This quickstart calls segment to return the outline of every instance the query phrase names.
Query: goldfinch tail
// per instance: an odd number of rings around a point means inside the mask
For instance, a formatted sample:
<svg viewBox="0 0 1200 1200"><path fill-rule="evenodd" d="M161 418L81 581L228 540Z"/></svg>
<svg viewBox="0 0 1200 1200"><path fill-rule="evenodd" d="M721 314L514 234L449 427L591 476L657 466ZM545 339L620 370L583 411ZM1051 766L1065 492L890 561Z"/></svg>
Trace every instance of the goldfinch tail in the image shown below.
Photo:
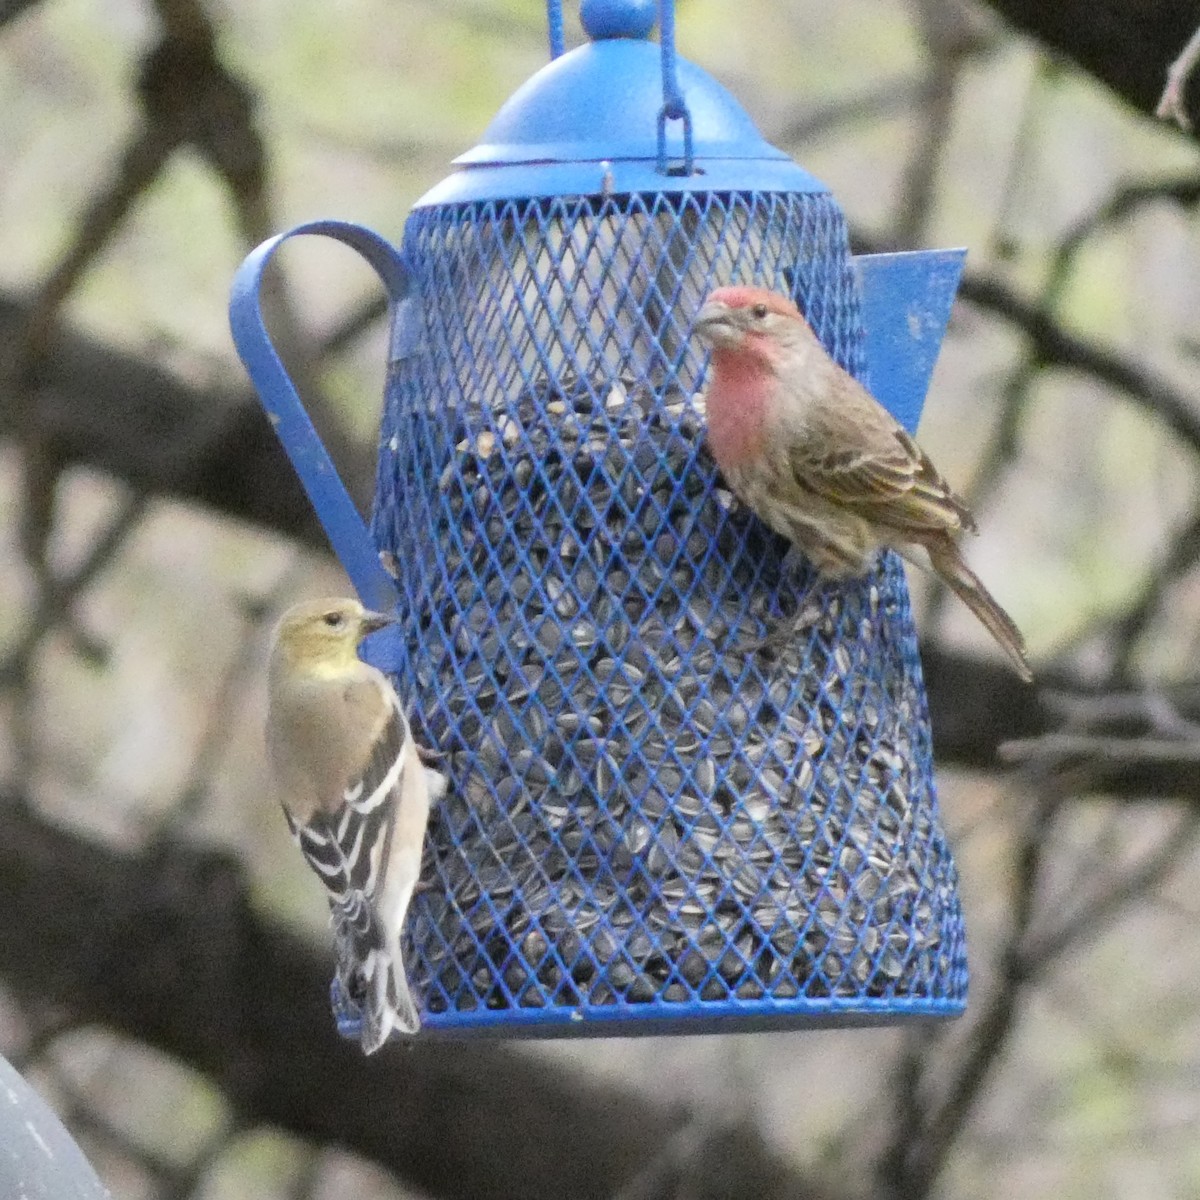
<svg viewBox="0 0 1200 1200"><path fill-rule="evenodd" d="M334 925L342 986L361 1014L362 1024L360 1043L364 1054L372 1054L383 1045L394 1031L412 1035L420 1030L420 1019L407 979L400 946L400 939L358 893L335 908Z"/></svg>
<svg viewBox="0 0 1200 1200"><path fill-rule="evenodd" d="M360 1043L364 1054L372 1054L386 1042L394 1030L409 1035L419 1032L420 1020L408 983L403 962L398 953L390 953L384 950L374 950L369 953L361 968L365 986L361 995L362 1029Z"/></svg>

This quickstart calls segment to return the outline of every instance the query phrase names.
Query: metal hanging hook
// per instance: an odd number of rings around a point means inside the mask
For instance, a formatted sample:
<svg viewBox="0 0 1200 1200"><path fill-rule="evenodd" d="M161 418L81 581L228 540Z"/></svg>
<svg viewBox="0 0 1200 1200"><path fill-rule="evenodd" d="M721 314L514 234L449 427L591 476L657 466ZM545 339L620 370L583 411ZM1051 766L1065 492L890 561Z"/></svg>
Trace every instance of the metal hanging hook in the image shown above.
<svg viewBox="0 0 1200 1200"><path fill-rule="evenodd" d="M681 175L694 175L693 122L679 85L676 63L675 36L675 0L658 0L663 102L657 117L657 169L660 174ZM546 6L549 47L552 61L565 53L565 39L562 0L547 0ZM681 121L683 125L683 168L671 168L667 148L667 126L670 121Z"/></svg>
<svg viewBox="0 0 1200 1200"><path fill-rule="evenodd" d="M679 86L676 68L675 41L674 0L659 0L660 45L662 66L663 104L658 116L658 171L663 174L677 174L681 172L669 169L666 142L667 122L677 120L683 121L684 157L682 175L694 174L694 161L692 119Z"/></svg>

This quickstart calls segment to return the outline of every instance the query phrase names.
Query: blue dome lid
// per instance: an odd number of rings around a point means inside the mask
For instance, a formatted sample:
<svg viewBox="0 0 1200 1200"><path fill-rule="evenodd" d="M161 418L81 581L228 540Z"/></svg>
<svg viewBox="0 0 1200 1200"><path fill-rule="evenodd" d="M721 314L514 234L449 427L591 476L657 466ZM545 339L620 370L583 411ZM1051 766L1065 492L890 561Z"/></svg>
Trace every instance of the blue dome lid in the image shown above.
<svg viewBox="0 0 1200 1200"><path fill-rule="evenodd" d="M682 119L665 123L667 171L660 170L659 115L664 103L661 48L645 39L650 29L638 0L595 0L583 10L585 26L595 40L555 59L524 83L501 108L476 146L453 161L461 169L426 194L417 206L489 199L655 191L734 190L825 192L827 188L765 139L733 96L704 70L682 59L675 59L679 89L692 124L693 173L681 172L685 151Z"/></svg>

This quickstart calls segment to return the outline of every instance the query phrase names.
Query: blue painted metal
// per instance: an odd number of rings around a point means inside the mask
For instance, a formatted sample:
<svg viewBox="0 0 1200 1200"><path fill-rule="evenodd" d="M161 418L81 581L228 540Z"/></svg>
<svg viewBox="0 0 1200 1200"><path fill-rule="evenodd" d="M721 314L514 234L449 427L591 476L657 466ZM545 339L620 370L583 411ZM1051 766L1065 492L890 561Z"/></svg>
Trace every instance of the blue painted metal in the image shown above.
<svg viewBox="0 0 1200 1200"><path fill-rule="evenodd" d="M860 289L867 360L871 366L866 380L872 392L911 434L917 429L923 399L931 378L964 265L966 249L949 249L854 257L852 264Z"/></svg>
<svg viewBox="0 0 1200 1200"><path fill-rule="evenodd" d="M398 254L384 238L356 225L337 221L310 222L266 241L247 257L235 276L231 294L230 321L234 342L275 430L285 448L328 537L364 603L378 611L390 611L396 603L396 586L381 566L378 553L357 510L311 422L297 392L272 345L264 323L259 298L263 272L281 243L299 235L322 235L338 240L358 251L377 270L392 302L405 299L409 285Z"/></svg>
<svg viewBox="0 0 1200 1200"><path fill-rule="evenodd" d="M547 10L548 36L551 59L559 58L565 51L565 41L561 0L547 0Z"/></svg>
<svg viewBox="0 0 1200 1200"><path fill-rule="evenodd" d="M694 147L694 133L691 112L680 88L674 42L674 3L664 3L661 10L660 42L663 102L658 114L656 167L660 174L677 174L688 176L695 174ZM668 144L668 124L675 121L682 122L682 137L683 147L681 165L677 168L672 168L669 161Z"/></svg>
<svg viewBox="0 0 1200 1200"><path fill-rule="evenodd" d="M373 235L334 223L303 227L353 243L383 275L394 307L371 545L341 508L326 524L368 587L377 587L376 546L398 562L397 628L372 639L365 653L394 678L421 740L439 748L452 787L431 818L422 892L413 900L405 946L430 1033L618 1034L846 1025L956 1015L966 1003L966 960L953 861L938 820L927 709L903 569L890 555L863 581L823 582L727 495L703 444L702 385L707 362L690 329L703 296L716 284L750 280L794 295L833 357L875 390L907 427L914 428L953 291L954 263L942 253L850 259L842 212L819 183L763 142L733 101L686 62L675 66L694 123L695 175L659 174L655 122L663 106L664 58L639 39L610 37L556 59L507 104L462 169L413 210L398 253ZM240 274L232 321L243 355L302 472L314 457L309 434L245 291L256 286L272 242ZM638 14L606 0L595 23L628 29ZM334 991L339 1027L353 1037L356 1014ZM309 489L319 506L329 499L323 464ZM767 651L762 639L786 621L792 634Z"/></svg>
<svg viewBox="0 0 1200 1200"><path fill-rule="evenodd" d="M668 53L668 41L660 48L636 38L616 36L581 46L553 60L518 89L500 109L477 146L453 160L461 168L420 199L416 207L539 196L584 195L600 191L605 174L611 175L610 192L747 190L826 191L824 185L763 138L738 102L705 71ZM679 169L680 162L689 173L665 175L664 169Z"/></svg>
<svg viewBox="0 0 1200 1200"><path fill-rule="evenodd" d="M419 199L414 208L439 208L453 204L475 204L494 200L555 199L559 197L607 194L694 194L701 197L715 191L742 191L762 193L825 192L826 187L794 163L765 159L703 158L701 149L695 149L696 160L705 173L688 176L663 176L658 170L655 157L646 160L624 159L602 159L571 163L549 162L466 169L453 172ZM668 163L683 157L683 145L674 146L668 136Z"/></svg>
<svg viewBox="0 0 1200 1200"><path fill-rule="evenodd" d="M5 1058L0 1058L0 1087L5 1101L0 1106L0 1195L10 1200L112 1200L111 1194L102 1183L80 1148L54 1111Z"/></svg>
<svg viewBox="0 0 1200 1200"><path fill-rule="evenodd" d="M807 1031L871 1027L961 1016L965 1009L961 999L892 998L885 1009L868 1010L859 998L828 996L819 998L769 999L754 1003L670 1002L657 998L638 1004L633 1020L628 1006L556 1008L507 1006L481 1011L472 1018L470 1031L473 1035L512 1038L657 1036L794 1031L799 1027ZM354 1006L346 999L335 976L330 985L330 1006L339 1034L349 1040L359 1040L363 1023ZM426 1017L422 1035L455 1037L467 1031L463 1027Z"/></svg>
<svg viewBox="0 0 1200 1200"><path fill-rule="evenodd" d="M587 36L594 41L618 38L645 39L650 36L658 16L658 0L580 0L580 21Z"/></svg>
<svg viewBox="0 0 1200 1200"><path fill-rule="evenodd" d="M610 39L576 47L541 69L506 101L485 131L480 144L456 157L455 165L489 167L519 163L578 163L626 159L655 162L658 156L656 121L663 104L661 50L649 42L626 39ZM676 65L679 92L693 112L697 158L761 159L776 163L789 181L805 174L785 154L764 140L738 102L709 73L683 60ZM681 138L668 147L673 157L683 153Z"/></svg>

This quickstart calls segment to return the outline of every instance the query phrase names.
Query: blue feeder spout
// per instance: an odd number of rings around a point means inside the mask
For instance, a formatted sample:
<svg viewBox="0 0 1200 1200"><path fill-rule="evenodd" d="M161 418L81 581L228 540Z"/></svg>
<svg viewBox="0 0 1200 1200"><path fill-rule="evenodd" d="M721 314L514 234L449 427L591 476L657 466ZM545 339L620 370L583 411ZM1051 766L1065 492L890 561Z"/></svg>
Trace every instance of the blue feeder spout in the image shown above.
<svg viewBox="0 0 1200 1200"><path fill-rule="evenodd" d="M690 333L704 295L727 282L757 283L793 295L831 354L914 429L961 270L961 251L852 258L841 211L825 187L763 139L731 96L699 68L674 57L672 4L660 4L660 44L649 41L653 14L644 0L586 0L581 11L590 42L565 53L558 4L549 4L552 60L505 103L477 146L410 213L399 251L368 231L331 221L300 228L345 240L376 266L392 300L392 332L374 508L369 534L342 489L263 330L256 291L276 239L249 256L235 282L231 321L240 352L343 561L367 603L396 608L399 631L373 639L373 659L392 676L421 740L440 751L451 788L430 819L423 885L410 910L405 949L427 1031L538 1035L729 1031L875 1023L958 1015L965 1005L968 970L954 863L939 822L926 700L903 568L890 553L861 581L825 582L730 496L704 444L704 351ZM335 1014L348 1037L358 1029L352 1005L335 993Z"/></svg>

